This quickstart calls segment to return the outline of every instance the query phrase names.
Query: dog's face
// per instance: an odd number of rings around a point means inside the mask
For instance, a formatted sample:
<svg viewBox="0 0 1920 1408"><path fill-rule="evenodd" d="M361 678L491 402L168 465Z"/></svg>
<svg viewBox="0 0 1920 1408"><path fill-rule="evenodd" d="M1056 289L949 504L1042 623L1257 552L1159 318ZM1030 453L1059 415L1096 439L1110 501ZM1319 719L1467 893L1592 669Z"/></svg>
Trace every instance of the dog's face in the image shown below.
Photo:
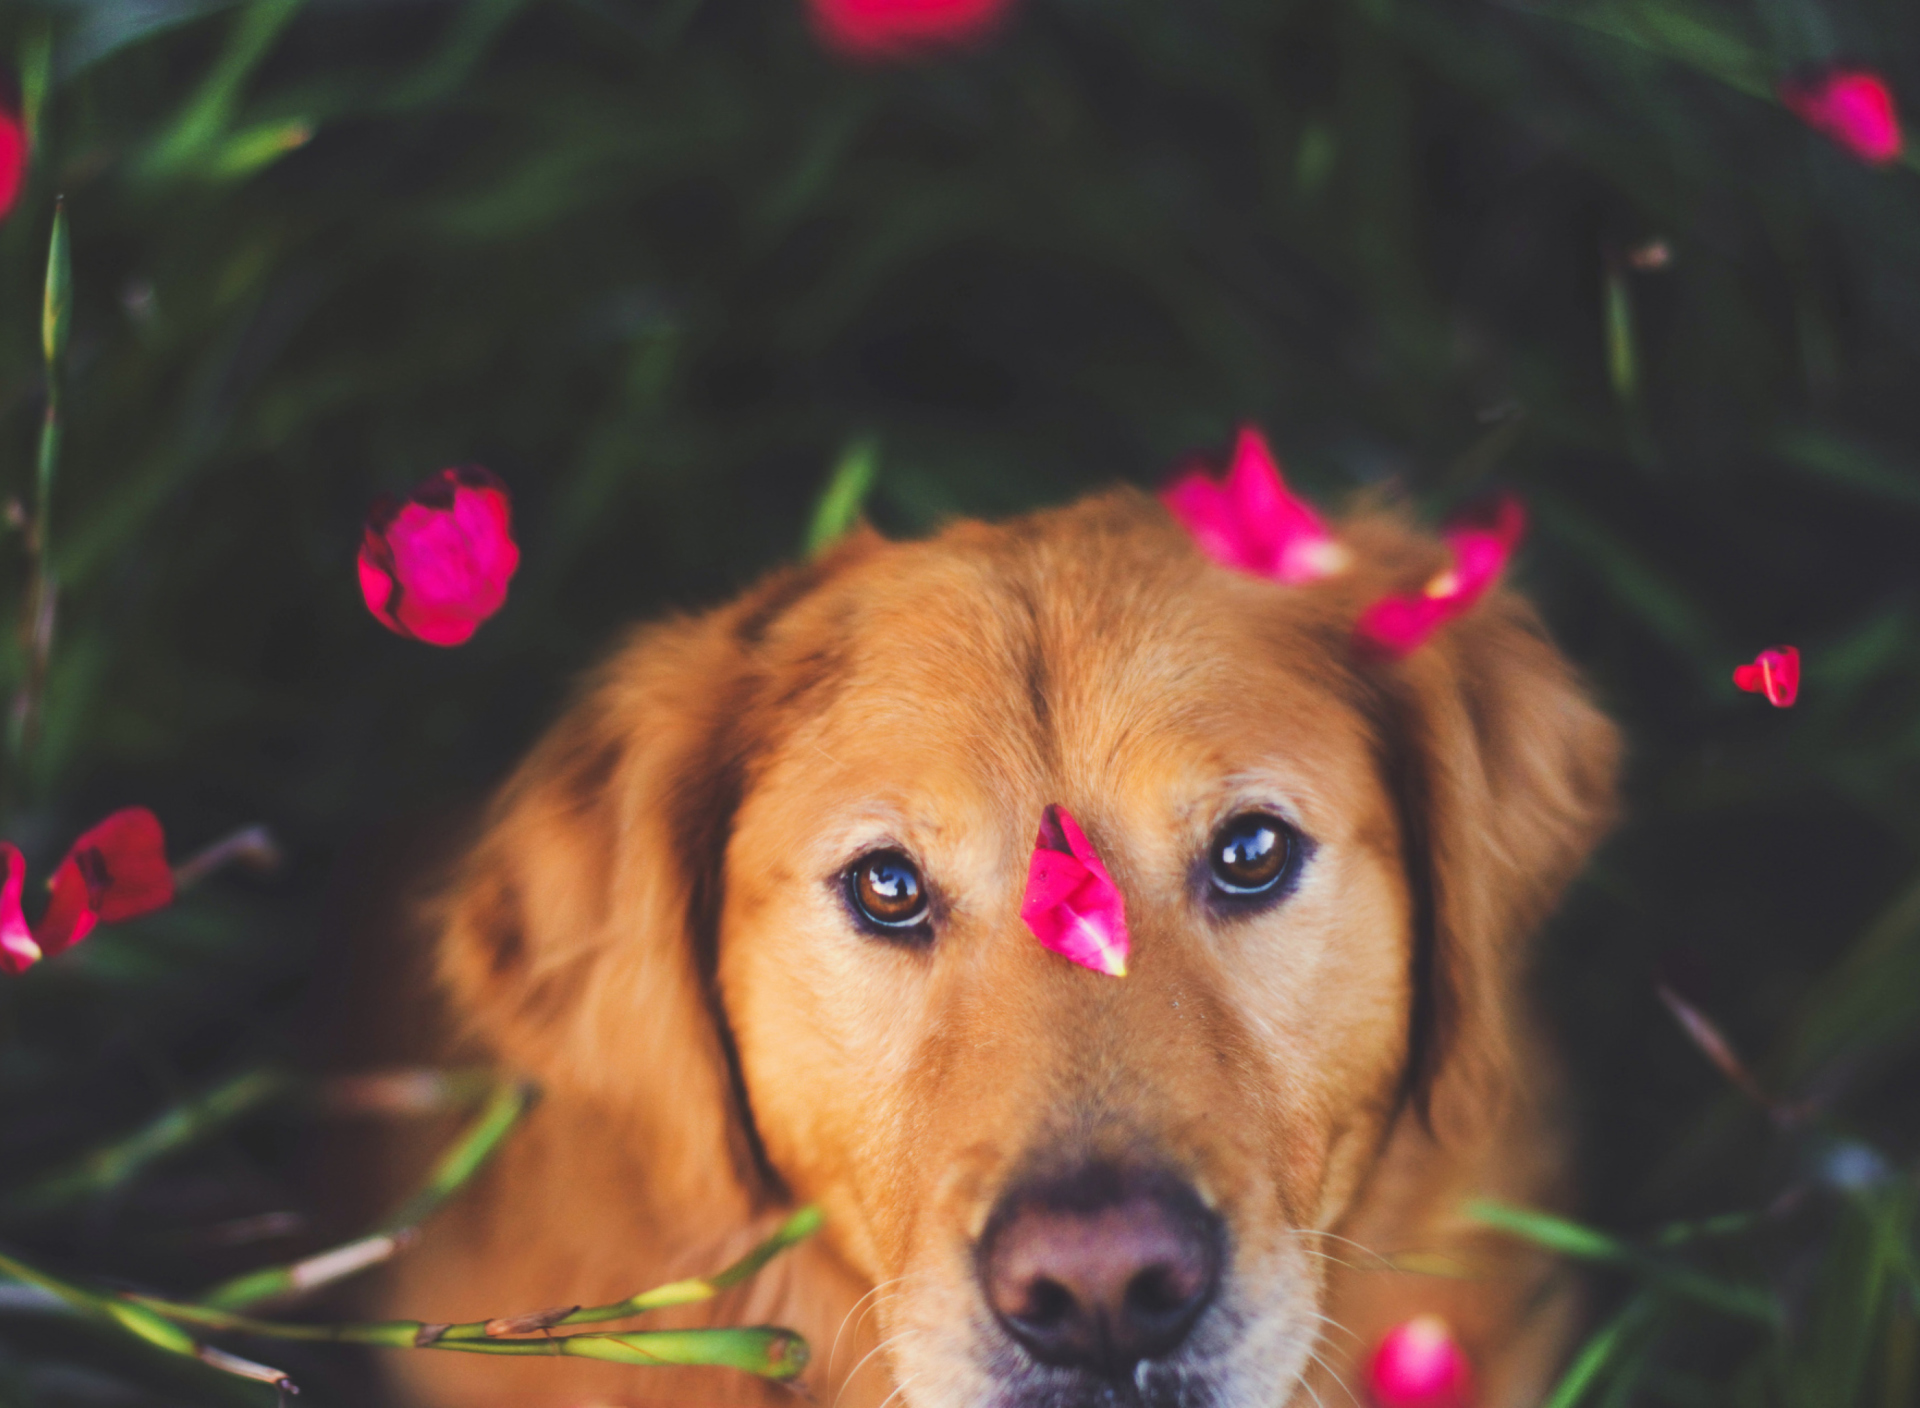
<svg viewBox="0 0 1920 1408"><path fill-rule="evenodd" d="M1123 495L1003 528L961 527L926 545L862 543L667 642L643 644L529 766L496 831L457 922L447 971L511 1057L616 1102L658 1083L717 1112L693 1134L656 1110L636 1161L700 1162L686 1147L729 1150L733 1176L824 1204L834 1247L868 1281L895 1380L907 1405L1267 1404L1280 1399L1320 1339L1327 1258L1320 1242L1364 1185L1394 1121L1451 1088L1480 1090L1502 1058L1514 947L1598 828L1612 759L1611 738L1511 602L1423 661L1391 666L1355 656L1350 625L1364 601L1433 569L1434 546L1388 525L1350 526L1362 564L1340 582L1289 589L1213 566L1151 504ZM1124 896L1133 949L1125 978L1091 972L1042 947L1019 917L1029 858L1048 803L1077 817ZM528 850L566 846L572 834L590 900L526 870ZM530 890L592 934L531 953ZM678 966L661 952L661 928L686 950ZM476 912L517 912L507 929ZM538 997L500 995L516 978Z"/></svg>

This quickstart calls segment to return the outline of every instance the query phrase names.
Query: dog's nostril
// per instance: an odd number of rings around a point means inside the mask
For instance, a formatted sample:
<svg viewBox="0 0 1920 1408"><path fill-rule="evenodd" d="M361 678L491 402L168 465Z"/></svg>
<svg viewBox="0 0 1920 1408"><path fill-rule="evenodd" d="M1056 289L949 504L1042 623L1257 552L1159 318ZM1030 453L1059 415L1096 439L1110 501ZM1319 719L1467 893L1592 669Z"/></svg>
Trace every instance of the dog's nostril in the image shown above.
<svg viewBox="0 0 1920 1408"><path fill-rule="evenodd" d="M1181 1279L1171 1266L1155 1265L1139 1273L1128 1283L1126 1295L1127 1304L1138 1312L1147 1315L1160 1315L1181 1310L1193 1299L1193 1290L1181 1284Z"/></svg>
<svg viewBox="0 0 1920 1408"><path fill-rule="evenodd" d="M1048 1278L1041 1278L1032 1285L1024 1308L1017 1318L1040 1329L1052 1329L1062 1325L1072 1317L1077 1307L1072 1293L1059 1283Z"/></svg>
<svg viewBox="0 0 1920 1408"><path fill-rule="evenodd" d="M1185 1184L1160 1174L1130 1173L1100 1165L1067 1178L1026 1185L1002 1198L980 1246L980 1273L987 1301L1010 1336L1040 1362L1124 1378L1140 1360L1167 1356L1182 1343L1215 1291L1223 1257L1221 1225Z"/></svg>

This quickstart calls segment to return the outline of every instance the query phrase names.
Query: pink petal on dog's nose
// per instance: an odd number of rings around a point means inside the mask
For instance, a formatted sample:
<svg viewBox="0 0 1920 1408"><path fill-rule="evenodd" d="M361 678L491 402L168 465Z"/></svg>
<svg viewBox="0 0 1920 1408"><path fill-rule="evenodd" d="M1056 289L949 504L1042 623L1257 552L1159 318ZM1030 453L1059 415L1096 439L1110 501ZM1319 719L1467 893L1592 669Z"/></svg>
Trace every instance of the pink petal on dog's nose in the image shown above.
<svg viewBox="0 0 1920 1408"><path fill-rule="evenodd" d="M1780 646L1761 651L1753 663L1736 667L1732 675L1737 687L1747 692L1763 694L1772 705L1781 708L1791 707L1796 700L1800 676L1800 661L1798 649L1792 646Z"/></svg>
<svg viewBox="0 0 1920 1408"><path fill-rule="evenodd" d="M1078 825L1064 808L1050 804L1044 811L1031 858L1027 885L1020 912L1023 920L1043 946L1092 971L1125 977L1129 944L1122 895Z"/></svg>
<svg viewBox="0 0 1920 1408"><path fill-rule="evenodd" d="M1267 442L1258 430L1248 425L1240 430L1225 480L1217 483L1202 469L1192 469L1165 488L1161 500L1206 554L1224 565L1291 585L1307 584L1343 570L1349 557L1309 504L1289 492Z"/></svg>

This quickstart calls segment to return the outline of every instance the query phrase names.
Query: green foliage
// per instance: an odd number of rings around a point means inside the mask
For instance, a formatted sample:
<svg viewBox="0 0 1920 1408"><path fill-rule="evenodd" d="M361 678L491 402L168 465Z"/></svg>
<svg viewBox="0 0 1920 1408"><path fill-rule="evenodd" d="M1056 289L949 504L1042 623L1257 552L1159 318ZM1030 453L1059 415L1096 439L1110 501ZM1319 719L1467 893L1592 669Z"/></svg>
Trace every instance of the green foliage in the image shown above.
<svg viewBox="0 0 1920 1408"><path fill-rule="evenodd" d="M33 627L0 645L0 693L43 695L37 730L14 730L1 826L43 874L71 836L117 804L153 805L180 853L256 819L289 838L294 864L275 882L226 880L0 987L0 1169L9 1183L72 1168L261 1064L299 1065L294 1010L333 971L342 911L328 883L473 804L622 622L717 597L865 515L887 532L921 533L953 513L1005 514L1120 479L1148 485L1247 418L1265 424L1295 480L1323 498L1394 493L1434 513L1499 482L1535 510L1520 575L1633 740L1628 821L1547 937L1541 979L1586 1100L1588 1221L1625 1252L1599 1271L1599 1320L1560 1404L1896 1405L1916 1395L1913 1203L1920 976L1920 176L1859 165L1772 101L1779 75L1841 55L1874 63L1920 105L1920 8L1861 0L1028 0L990 48L897 68L848 68L815 46L796 0L22 0L0 18L37 148L26 194L0 231L0 490L30 522L49 385L59 390L58 509L44 561L58 617L29 604L37 559L26 533L0 539L0 614L58 622L40 681ZM55 1264L177 1291L299 1253L285 1241L230 1247L206 1229L297 1205L299 1115L274 1105L168 1155L26 1238ZM360 606L351 564L370 497L472 459L512 485L524 564L505 611L456 652L392 638ZM0 1402L94 1401L131 1382L157 1403L252 1392L96 1336L87 1323L0 1317ZM1656 964L1687 982L1784 1103L1816 1111L1787 1125L1729 1095L1651 996ZM39 337L50 228L63 193L73 248L65 376L49 384ZM1731 666L1784 641L1806 652L1803 702L1784 714L1732 689ZM309 1401L370 1402L368 1386L318 1354L297 1364ZM1683 1295L1680 1274L1769 1296L1777 1326ZM1632 255L1659 239L1672 265L1640 269Z"/></svg>

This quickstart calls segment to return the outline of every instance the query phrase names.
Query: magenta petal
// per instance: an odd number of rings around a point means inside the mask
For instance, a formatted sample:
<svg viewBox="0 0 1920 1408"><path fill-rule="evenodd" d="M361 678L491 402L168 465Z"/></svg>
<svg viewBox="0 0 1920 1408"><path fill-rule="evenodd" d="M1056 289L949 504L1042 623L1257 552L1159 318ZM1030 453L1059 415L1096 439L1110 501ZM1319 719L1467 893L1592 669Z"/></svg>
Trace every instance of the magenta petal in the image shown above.
<svg viewBox="0 0 1920 1408"><path fill-rule="evenodd" d="M1162 500L1206 554L1224 565L1291 585L1305 584L1336 573L1345 566L1346 554L1311 507L1288 490L1266 441L1257 429L1249 426L1240 430L1225 480L1216 484L1200 469L1181 474L1161 495Z"/></svg>
<svg viewBox="0 0 1920 1408"><path fill-rule="evenodd" d="M1421 1316L1397 1326L1384 1337L1367 1366L1367 1385L1373 1402L1380 1408L1467 1408L1474 1398L1474 1378L1470 1363L1444 1322L1433 1316Z"/></svg>
<svg viewBox="0 0 1920 1408"><path fill-rule="evenodd" d="M1526 515L1517 498L1504 496L1457 519L1442 535L1454 560L1450 567L1429 581L1422 592L1384 597L1368 606L1355 625L1356 637L1362 645L1395 658L1403 657L1425 643L1443 624L1469 611L1500 578L1526 527Z"/></svg>
<svg viewBox="0 0 1920 1408"><path fill-rule="evenodd" d="M1030 864L1028 881L1020 916L1043 946L1086 968L1115 976L1125 976L1129 942L1121 894L1082 831L1064 808L1050 804L1044 811Z"/></svg>
<svg viewBox="0 0 1920 1408"><path fill-rule="evenodd" d="M1259 562L1238 531L1223 492L1203 471L1193 470L1179 477L1161 493L1162 502L1189 533L1202 551L1216 562L1248 572L1258 572Z"/></svg>
<svg viewBox="0 0 1920 1408"><path fill-rule="evenodd" d="M1862 160L1879 166L1898 160L1905 146L1891 90L1883 77L1872 70L1836 68L1805 81L1788 80L1780 85L1779 94L1784 104L1800 118Z"/></svg>
<svg viewBox="0 0 1920 1408"><path fill-rule="evenodd" d="M1404 657L1423 644L1452 614L1450 601L1422 594L1390 596L1375 602L1364 611L1356 626L1356 635L1363 644L1394 658Z"/></svg>
<svg viewBox="0 0 1920 1408"><path fill-rule="evenodd" d="M1753 663L1736 667L1732 677L1736 686L1745 691L1764 695L1771 704L1779 708L1791 707L1796 702L1800 676L1800 654L1795 646L1778 646L1760 652Z"/></svg>
<svg viewBox="0 0 1920 1408"><path fill-rule="evenodd" d="M22 973L42 957L42 950L35 941L22 911L22 895L26 865L21 852L12 843L0 842L0 856L4 857L6 872L4 882L0 882L0 971L15 975Z"/></svg>

